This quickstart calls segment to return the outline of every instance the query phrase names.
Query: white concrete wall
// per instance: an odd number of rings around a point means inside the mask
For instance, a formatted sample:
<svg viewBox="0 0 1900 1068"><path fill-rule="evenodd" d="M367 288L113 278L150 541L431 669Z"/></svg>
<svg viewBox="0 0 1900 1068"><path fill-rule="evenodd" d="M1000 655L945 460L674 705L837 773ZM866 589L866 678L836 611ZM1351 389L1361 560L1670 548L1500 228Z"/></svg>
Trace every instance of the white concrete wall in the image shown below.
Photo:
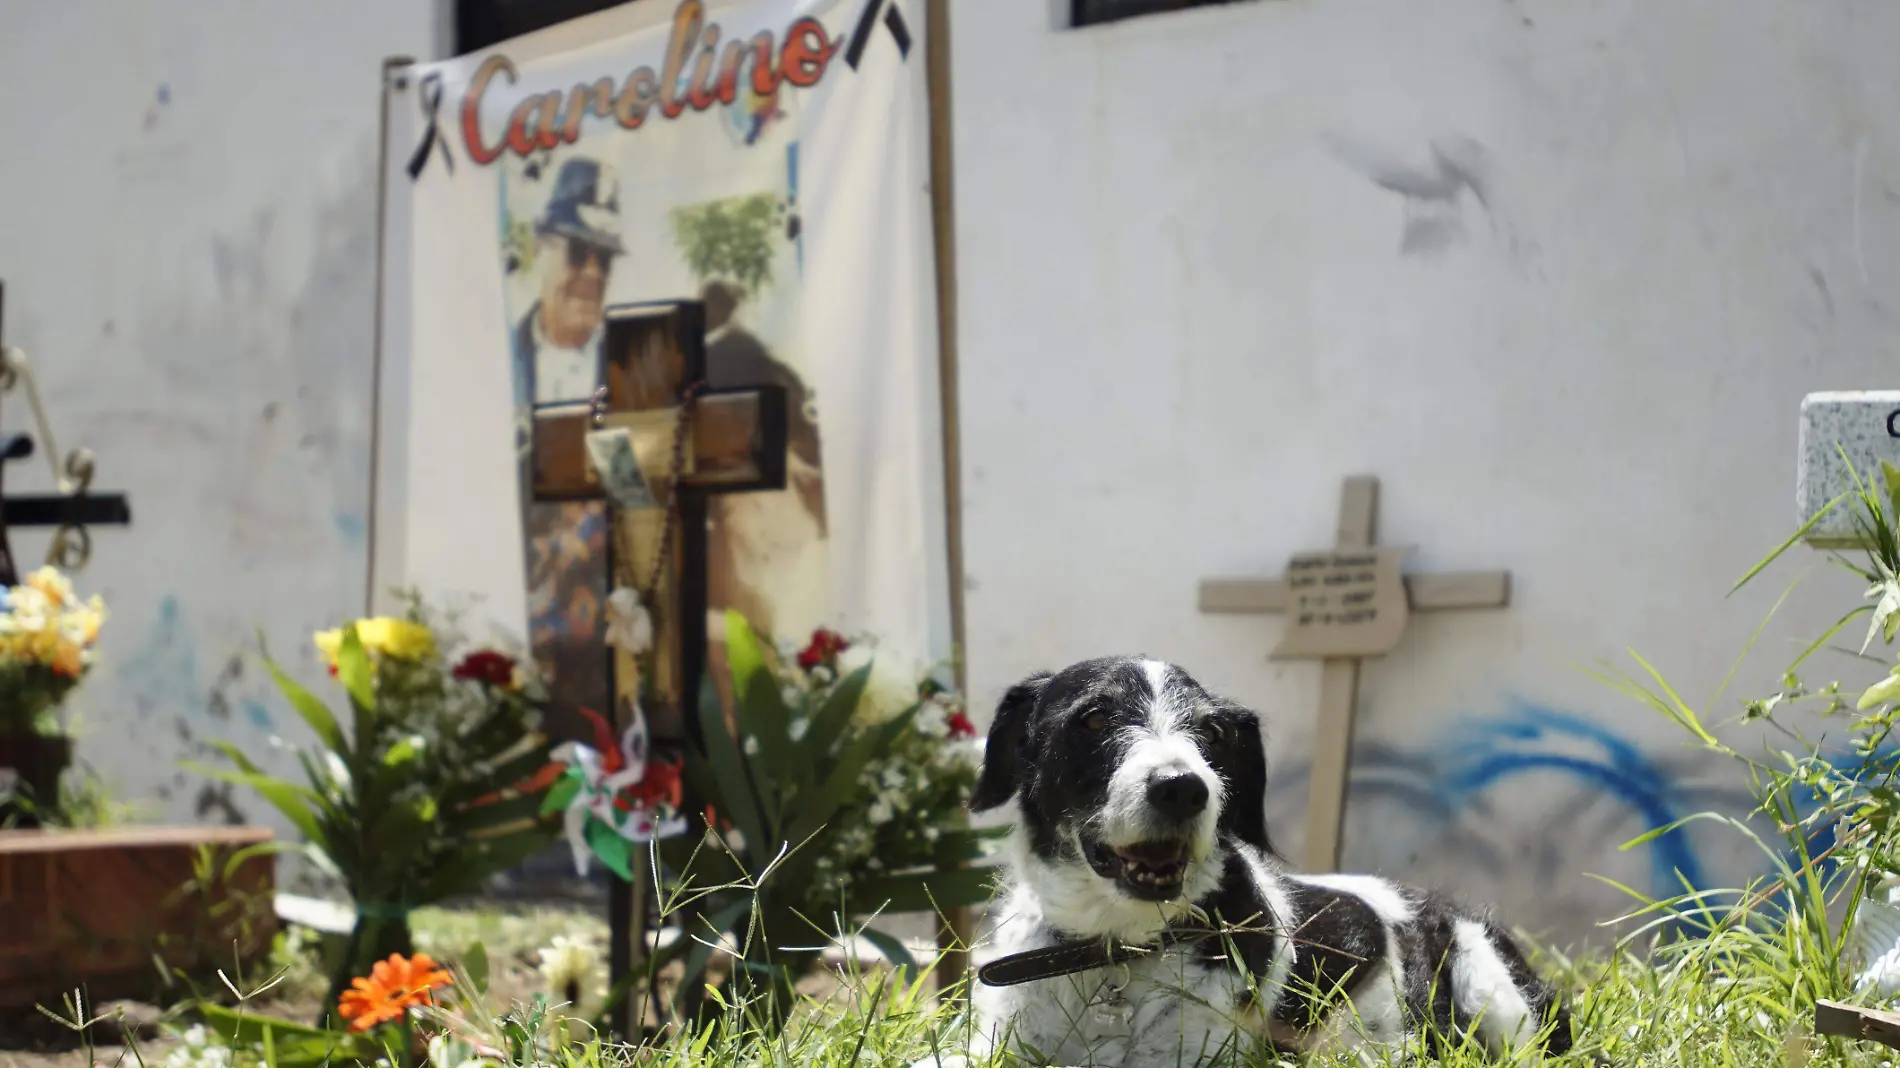
<svg viewBox="0 0 1900 1068"><path fill-rule="evenodd" d="M1342 475L1370 471L1385 480L1381 540L1417 545L1416 570L1511 569L1517 596L1507 611L1416 618L1399 652L1366 668L1344 864L1426 879L1504 905L1509 919L1563 938L1585 937L1623 902L1584 871L1658 891L1670 865L1687 861L1715 886L1762 870L1747 848L1717 833L1619 853L1653 819L1739 803L1737 776L1685 749L1682 733L1577 670L1636 648L1696 702L1706 701L1782 587L1804 566L1815 570L1717 708L1769 691L1795 649L1859 595L1810 552L1725 602L1730 583L1791 530L1797 404L1807 390L1892 386L1900 321L1900 66L1900 5L1874 0L1811 4L1779 0L1257 0L1070 31L1043 2L956 0L953 25L964 509L971 685L980 709L1023 673L1115 650L1163 655L1267 714L1273 731L1275 832L1298 851L1319 668L1266 662L1280 621L1198 613L1195 586L1203 576L1277 573L1291 552L1330 544ZM1411 200L1375 182L1376 174L1427 193Z"/></svg>
<svg viewBox="0 0 1900 1068"><path fill-rule="evenodd" d="M321 4L248 3L229 0L0 4L0 160L0 278L6 282L5 335L36 362L62 448L84 443L98 453L97 487L130 493L133 527L95 530L95 560L77 577L83 592L102 592L111 610L98 670L74 701L83 718L80 758L98 767L121 797L154 799L169 819L279 821L249 790L210 790L178 762L207 756L206 740L227 739L262 757L274 732L303 743L309 735L244 654L260 629L296 672L317 676L308 634L365 606L375 194L380 62L388 54L439 55L438 0L328 0ZM44 489L50 478L40 459L8 468L9 491ZM46 532L14 532L14 549L29 563L45 552ZM0 423L18 429L30 417L21 399L7 398Z"/></svg>

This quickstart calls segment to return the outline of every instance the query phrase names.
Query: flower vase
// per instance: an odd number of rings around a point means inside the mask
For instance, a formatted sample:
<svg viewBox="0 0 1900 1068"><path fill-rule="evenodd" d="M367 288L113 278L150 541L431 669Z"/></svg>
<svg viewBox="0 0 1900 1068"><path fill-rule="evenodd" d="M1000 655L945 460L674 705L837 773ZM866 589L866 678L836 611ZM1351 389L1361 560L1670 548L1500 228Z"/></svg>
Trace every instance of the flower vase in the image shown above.
<svg viewBox="0 0 1900 1068"><path fill-rule="evenodd" d="M33 733L0 734L0 829L39 828L58 814L60 778L72 760L73 744L71 738Z"/></svg>
<svg viewBox="0 0 1900 1068"><path fill-rule="evenodd" d="M350 988L354 979L369 976L375 964L394 955L411 956L414 952L409 913L406 909L387 907L368 907L358 904L357 917L345 947L332 964L330 987L316 1023L320 1027L338 1027L337 1007L342 994Z"/></svg>

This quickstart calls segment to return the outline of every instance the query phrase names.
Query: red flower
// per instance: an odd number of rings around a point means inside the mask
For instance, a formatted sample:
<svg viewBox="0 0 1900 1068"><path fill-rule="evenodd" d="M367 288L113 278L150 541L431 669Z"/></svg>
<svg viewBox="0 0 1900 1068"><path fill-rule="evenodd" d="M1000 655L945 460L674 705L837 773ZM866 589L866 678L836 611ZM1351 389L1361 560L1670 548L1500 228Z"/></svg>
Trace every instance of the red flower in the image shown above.
<svg viewBox="0 0 1900 1068"><path fill-rule="evenodd" d="M510 688L514 682L515 660L499 651L485 649L470 653L453 669L453 676L457 679L471 681L502 688Z"/></svg>
<svg viewBox="0 0 1900 1068"><path fill-rule="evenodd" d="M825 628L820 628L814 631L807 647L798 654L798 663L801 669L808 671L822 664L829 663L849 647L849 642L842 636L835 632Z"/></svg>
<svg viewBox="0 0 1900 1068"><path fill-rule="evenodd" d="M966 738L975 737L978 729L963 711L959 710L950 714L947 718L947 725L952 738Z"/></svg>

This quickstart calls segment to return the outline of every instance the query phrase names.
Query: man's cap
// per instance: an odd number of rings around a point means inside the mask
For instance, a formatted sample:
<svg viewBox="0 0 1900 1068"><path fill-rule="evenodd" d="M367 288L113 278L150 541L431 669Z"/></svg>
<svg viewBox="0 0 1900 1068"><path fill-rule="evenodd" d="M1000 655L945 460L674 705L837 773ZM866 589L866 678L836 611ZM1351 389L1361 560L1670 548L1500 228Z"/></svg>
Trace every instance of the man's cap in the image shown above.
<svg viewBox="0 0 1900 1068"><path fill-rule="evenodd" d="M611 166L587 157L576 157L566 161L558 172L554 189L542 214L535 222L536 233L560 235L607 250L616 255L624 254L618 205L619 193L617 173Z"/></svg>

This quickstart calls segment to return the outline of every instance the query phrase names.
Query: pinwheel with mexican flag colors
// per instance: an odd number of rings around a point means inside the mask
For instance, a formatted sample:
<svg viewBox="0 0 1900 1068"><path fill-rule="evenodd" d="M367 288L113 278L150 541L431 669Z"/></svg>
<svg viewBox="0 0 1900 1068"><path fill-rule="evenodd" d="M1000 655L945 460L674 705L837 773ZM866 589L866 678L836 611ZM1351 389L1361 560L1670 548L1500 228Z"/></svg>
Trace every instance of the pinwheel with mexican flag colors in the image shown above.
<svg viewBox="0 0 1900 1068"><path fill-rule="evenodd" d="M623 879L632 880L632 852L636 845L682 833L688 825L679 812L681 801L680 769L677 763L649 760L648 730L638 704L632 706L631 722L616 743L611 726L596 711L581 709L594 723L596 747L570 741L553 750L552 757L567 768L549 789L542 810L544 816L563 811L565 834L574 855L577 872L585 876L591 855Z"/></svg>

